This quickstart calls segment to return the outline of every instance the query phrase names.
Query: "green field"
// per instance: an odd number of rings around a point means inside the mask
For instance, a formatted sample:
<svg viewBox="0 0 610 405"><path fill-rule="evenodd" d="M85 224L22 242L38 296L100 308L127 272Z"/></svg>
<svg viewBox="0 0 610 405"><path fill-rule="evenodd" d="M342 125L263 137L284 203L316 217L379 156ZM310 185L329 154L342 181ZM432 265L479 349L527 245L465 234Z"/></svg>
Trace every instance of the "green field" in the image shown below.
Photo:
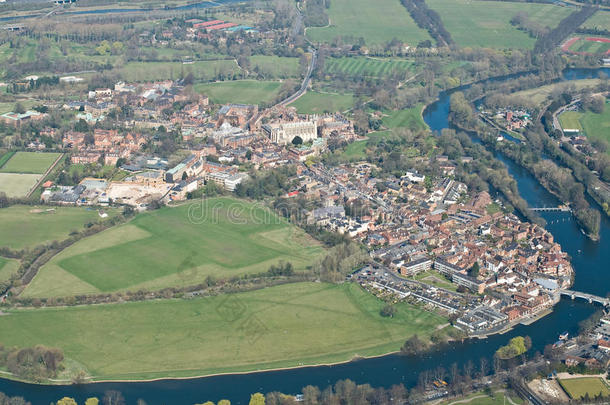
<svg viewBox="0 0 610 405"><path fill-rule="evenodd" d="M390 131L380 131L367 134L368 139L359 141L353 142L348 145L343 152L343 156L349 160L362 160L366 159L367 155L366 151L369 146L374 145L383 138L388 136L393 133Z"/></svg>
<svg viewBox="0 0 610 405"><path fill-rule="evenodd" d="M352 76L358 76L381 77L393 74L398 74L403 76L408 72L414 71L415 63L411 60L383 58L359 57L343 57L341 58L327 58L325 61L325 72L336 75L338 74Z"/></svg>
<svg viewBox="0 0 610 405"><path fill-rule="evenodd" d="M277 81L238 80L240 81L230 81L210 83L202 83L194 86L195 91L207 95L212 102L220 104L231 103L258 104L264 103L269 104L275 100L281 87L281 82Z"/></svg>
<svg viewBox="0 0 610 405"><path fill-rule="evenodd" d="M221 74L226 78L233 78L234 75L241 74L241 70L234 60L220 60L216 61L198 61L191 64L184 64L180 62L129 62L122 67L114 70L126 81L139 82L170 79L175 80L186 76L191 72L195 80L202 81L211 80Z"/></svg>
<svg viewBox="0 0 610 405"><path fill-rule="evenodd" d="M9 279L11 275L17 271L19 267L19 263L17 260L0 257L0 283Z"/></svg>
<svg viewBox="0 0 610 405"><path fill-rule="evenodd" d="M606 102L603 114L597 114L590 111L581 112L575 111L569 111L562 113L559 117L561 125L563 129L579 129L583 134L592 139L600 139L605 141L610 144L610 102ZM610 154L610 150L606 152Z"/></svg>
<svg viewBox="0 0 610 405"><path fill-rule="evenodd" d="M153 289L183 285L194 285L204 281L207 276L223 278L267 271L270 266L282 260L291 262L297 270L304 270L324 251L322 247L301 230L286 223L266 209L246 202L227 198L205 200L203 207L200 202L185 204L179 207L167 207L159 210L141 214L129 223L105 231L80 241L61 252L44 266L24 292L25 296L63 296L124 290ZM201 223L191 220L194 216L204 215Z"/></svg>
<svg viewBox="0 0 610 405"><path fill-rule="evenodd" d="M387 115L382 119L383 125L391 129L405 127L414 131L427 129L427 124L423 121L422 112L423 105L419 105L412 108L387 112Z"/></svg>
<svg viewBox="0 0 610 405"><path fill-rule="evenodd" d="M290 105L296 108L299 113L306 114L312 114L343 112L352 108L354 104L354 96L347 94L340 94L322 93L314 91L309 91Z"/></svg>
<svg viewBox="0 0 610 405"><path fill-rule="evenodd" d="M582 80L575 80L568 83L562 82L543 86L531 89L520 91L512 94L513 96L528 99L537 104L540 105L547 101L555 89L561 89L569 86L574 88L579 91L585 88L592 88L600 84L600 79L584 79Z"/></svg>
<svg viewBox="0 0 610 405"><path fill-rule="evenodd" d="M562 18L566 17L572 10L564 7L534 3L524 3L460 0L427 0L428 6L438 12L445 26L458 46L463 47L486 47L503 49L508 48L533 48L536 39L530 37L526 32L519 30L510 24L510 19L519 12L524 12L531 20L554 28Z"/></svg>
<svg viewBox="0 0 610 405"><path fill-rule="evenodd" d="M431 39L427 32L417 26L405 8L401 5L399 0L377 0L373 1L363 0L332 0L328 12L331 23L329 27L311 27L307 29L307 37L314 42L330 42L338 36L351 37L356 40L363 37L367 45L377 45L390 41L395 38L415 46L420 41Z"/></svg>
<svg viewBox="0 0 610 405"><path fill-rule="evenodd" d="M17 152L0 168L0 172L9 173L41 174L45 173L49 168L61 154L59 153L49 153L27 152Z"/></svg>
<svg viewBox="0 0 610 405"><path fill-rule="evenodd" d="M599 10L599 11L586 21L583 23L582 27L587 28L597 29L604 30L610 30L610 11Z"/></svg>
<svg viewBox="0 0 610 405"><path fill-rule="evenodd" d="M503 405L515 403L518 404L523 404L524 402L522 399L515 395L507 395L503 390L494 392L493 397L482 391L479 391L460 398L456 398L440 402L440 405L455 405L459 404L480 405Z"/></svg>
<svg viewBox="0 0 610 405"><path fill-rule="evenodd" d="M447 320L434 314L425 312L403 303L397 304L397 314L392 318L384 318L378 313L385 304L355 284L295 283L244 293L186 300L164 300L133 303L11 311L9 316L0 316L0 341L6 346L28 346L43 344L62 348L68 358L78 361L96 378L135 379L189 376L226 372L246 371L346 361L357 355L366 356L382 354L397 350L408 337L416 333L424 339Z"/></svg>
<svg viewBox="0 0 610 405"><path fill-rule="evenodd" d="M434 270L428 270L428 271L417 274L414 279L436 287L441 288L452 291L457 291L457 285L448 280L445 276Z"/></svg>
<svg viewBox="0 0 610 405"><path fill-rule="evenodd" d="M250 66L249 70L256 72L266 78L292 78L301 76L300 71L299 58L291 57L281 57L270 55L255 55L250 57Z"/></svg>
<svg viewBox="0 0 610 405"><path fill-rule="evenodd" d="M0 193L4 193L9 197L25 197L30 190L36 185L42 175L38 174L5 173L0 172Z"/></svg>
<svg viewBox="0 0 610 405"><path fill-rule="evenodd" d="M558 380L561 386L572 399L578 399L583 398L587 393L591 399L601 393L605 397L610 396L610 390L605 382L601 378L595 377L584 377L580 378L564 379Z"/></svg>
<svg viewBox="0 0 610 405"><path fill-rule="evenodd" d="M587 37L582 37L568 48L570 51L580 53L578 52L593 54L606 54L610 49L610 42L591 41L584 39ZM592 37L597 37L596 35Z"/></svg>
<svg viewBox="0 0 610 405"><path fill-rule="evenodd" d="M97 210L75 207L55 207L14 205L9 207L0 209L0 228L7 231L0 232L0 246L16 249L31 248L42 243L66 239L72 231L78 231L83 229L84 225L90 222L96 222L101 219ZM113 209L106 209L107 214L114 215L117 211Z"/></svg>

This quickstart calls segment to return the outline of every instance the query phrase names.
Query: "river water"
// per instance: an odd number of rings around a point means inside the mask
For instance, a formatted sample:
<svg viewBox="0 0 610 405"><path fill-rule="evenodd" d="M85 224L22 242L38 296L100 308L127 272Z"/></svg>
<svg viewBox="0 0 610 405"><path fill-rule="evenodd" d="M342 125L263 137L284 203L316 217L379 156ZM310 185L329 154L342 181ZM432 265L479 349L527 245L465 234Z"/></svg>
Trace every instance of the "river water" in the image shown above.
<svg viewBox="0 0 610 405"><path fill-rule="evenodd" d="M420 372L441 366L448 370L454 362L461 366L470 360L477 367L481 358L486 357L490 361L498 347L507 343L510 338L519 335L528 335L532 338L533 350L542 352L545 345L555 342L560 332L567 331L572 334L578 331L578 323L592 314L597 307L580 300L562 299L555 307L552 313L529 326L520 325L506 334L493 336L482 340L476 339L455 343L423 356L411 357L392 355L350 362L333 366L309 367L288 370L177 380L166 380L138 383L101 383L65 386L44 386L21 383L0 379L0 391L12 396L21 395L34 404L47 404L64 396L74 397L80 404L89 396L102 397L106 390L117 390L122 392L129 404L134 404L137 399L143 399L150 405L190 405L211 400L229 399L234 404L248 404L250 393L277 391L294 394L301 392L301 388L309 384L324 387L341 379L350 379L356 382L386 387L401 383L408 387L415 386ZM576 274L574 289L603 296L610 290L610 222L604 215L601 225L601 242L593 242L584 236L569 213L542 213L548 223L547 227L564 249L571 255ZM542 188L528 172L499 154L511 174L517 181L520 193L531 206L549 206L558 204L557 199ZM443 92L438 101L427 108L423 118L434 132L448 127L449 97L451 92ZM564 81L594 77L602 70L608 75L610 68L594 70L569 69L564 72Z"/></svg>

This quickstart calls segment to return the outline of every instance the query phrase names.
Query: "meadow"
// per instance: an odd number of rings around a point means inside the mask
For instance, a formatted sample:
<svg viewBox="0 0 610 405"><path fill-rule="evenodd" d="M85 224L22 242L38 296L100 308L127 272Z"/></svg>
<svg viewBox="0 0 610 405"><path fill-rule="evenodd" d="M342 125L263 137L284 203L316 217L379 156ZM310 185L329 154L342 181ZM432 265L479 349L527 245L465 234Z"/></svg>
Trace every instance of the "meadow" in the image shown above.
<svg viewBox="0 0 610 405"><path fill-rule="evenodd" d="M267 271L271 265L283 260L291 262L297 271L303 271L325 251L320 245L301 230L287 223L265 208L246 202L228 198L218 198L184 204L141 214L127 224L107 230L82 240L64 250L43 266L24 292L25 296L36 297L63 296L124 290L155 289L171 286L192 285L202 282L209 276L223 278Z"/></svg>
<svg viewBox="0 0 610 405"><path fill-rule="evenodd" d="M38 182L41 176L40 174L32 174L10 173L2 173L0 170L0 193L4 193L9 197L24 197Z"/></svg>
<svg viewBox="0 0 610 405"><path fill-rule="evenodd" d="M351 76L366 76L379 78L385 76L396 73L404 76L406 73L414 71L415 63L411 60L384 58L356 57L343 57L341 58L327 58L325 61L325 71L330 74L341 74Z"/></svg>
<svg viewBox="0 0 610 405"><path fill-rule="evenodd" d="M0 172L9 173L41 174L45 173L52 164L61 154L57 153L20 152L15 153L0 169Z"/></svg>
<svg viewBox="0 0 610 405"><path fill-rule="evenodd" d="M393 318L383 318L379 312L385 304L355 284L293 283L249 292L185 300L167 300L117 304L25 310L11 310L9 316L0 317L0 341L7 346L29 346L41 344L62 348L67 358L82 364L95 379L140 379L160 377L179 377L319 364L349 360L357 356L378 355L398 350L404 341L415 333L425 339L447 320L404 303L396 304L397 312Z"/></svg>
<svg viewBox="0 0 610 405"><path fill-rule="evenodd" d="M220 74L226 77L232 78L233 76L242 73L235 60L216 60L214 61L197 61L190 64L184 64L181 62L130 62L119 68L114 69L125 81L134 82L140 82L169 79L174 80L184 77L190 73L192 74L195 80L202 81L211 80Z"/></svg>
<svg viewBox="0 0 610 405"><path fill-rule="evenodd" d="M383 125L391 129L403 127L408 128L414 131L421 130L425 130L427 126L423 119L422 114L423 105L420 104L415 107L406 109L386 112L386 116L382 118Z"/></svg>
<svg viewBox="0 0 610 405"><path fill-rule="evenodd" d="M270 104L275 100L281 87L281 82L275 81L237 80L239 81L229 81L210 83L201 83L194 86L195 91L204 94L209 97L211 101L218 104L233 103L256 104Z"/></svg>
<svg viewBox="0 0 610 405"><path fill-rule="evenodd" d="M7 247L18 250L26 248L32 248L42 243L66 239L71 232L82 230L85 224L101 220L97 210L80 207L55 207L14 205L9 207L0 209L0 226L4 231L0 233L0 247ZM104 209L111 216L118 212L114 209Z"/></svg>
<svg viewBox="0 0 610 405"><path fill-rule="evenodd" d="M368 139L356 141L349 144L342 153L343 153L343 156L349 160L361 160L366 159L367 155L367 148L375 144L380 140L385 137L389 136L393 133L390 131L379 131L367 134Z"/></svg>
<svg viewBox="0 0 610 405"><path fill-rule="evenodd" d="M586 88L591 88L600 84L600 79L584 79L582 80L575 80L568 83L562 82L543 86L513 93L513 96L528 99L537 104L542 105L556 89L561 89L569 86L579 90Z"/></svg>
<svg viewBox="0 0 610 405"><path fill-rule="evenodd" d="M250 65L249 70L257 72L264 77L275 78L286 78L301 77L301 68L299 64L299 58L289 57L282 57L271 55L254 55L250 57Z"/></svg>
<svg viewBox="0 0 610 405"><path fill-rule="evenodd" d="M309 91L290 105L296 108L299 113L306 114L312 114L343 112L352 108L355 101L353 95L347 94L322 93L314 91Z"/></svg>
<svg viewBox="0 0 610 405"><path fill-rule="evenodd" d="M311 27L307 29L307 37L314 42L324 42L328 43L338 36L364 39L367 45L378 45L390 41L394 38L405 42L414 45L421 41L431 39L427 32L417 26L405 8L401 5L399 0L377 0L373 1L361 0L333 0L327 12L330 19L330 27Z"/></svg>
<svg viewBox="0 0 610 405"><path fill-rule="evenodd" d="M583 28L587 28L605 30L610 30L610 11L599 10L599 11L586 21L582 25Z"/></svg>
<svg viewBox="0 0 610 405"><path fill-rule="evenodd" d="M17 260L0 257L0 283L9 279L11 275L17 271L19 267L19 263Z"/></svg>
<svg viewBox="0 0 610 405"><path fill-rule="evenodd" d="M570 13L570 9L563 7L534 3L520 3L485 1L457 0L428 0L428 6L438 12L445 26L458 46L463 47L486 47L503 49L508 48L523 48L532 49L536 39L530 37L526 32L519 30L510 24L510 19L519 12L524 12L531 20L549 26L553 28L558 25L559 21Z"/></svg>
<svg viewBox="0 0 610 405"><path fill-rule="evenodd" d="M605 397L610 396L610 390L605 382L601 378L595 377L584 377L582 378L578 378L562 379L558 380L561 386L572 399L582 399L587 393L590 398L593 398L600 393Z"/></svg>

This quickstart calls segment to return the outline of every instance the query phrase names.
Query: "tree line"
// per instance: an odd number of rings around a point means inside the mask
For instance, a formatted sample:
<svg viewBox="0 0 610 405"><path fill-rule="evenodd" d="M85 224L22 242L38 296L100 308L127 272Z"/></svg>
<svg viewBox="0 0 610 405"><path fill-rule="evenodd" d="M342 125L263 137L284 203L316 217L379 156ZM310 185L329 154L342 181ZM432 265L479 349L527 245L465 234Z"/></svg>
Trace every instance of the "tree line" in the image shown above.
<svg viewBox="0 0 610 405"><path fill-rule="evenodd" d="M428 7L424 0L401 0L401 2L408 11L418 26L428 32L437 42L438 46L443 47L450 47L455 45L450 33L445 28L439 14Z"/></svg>

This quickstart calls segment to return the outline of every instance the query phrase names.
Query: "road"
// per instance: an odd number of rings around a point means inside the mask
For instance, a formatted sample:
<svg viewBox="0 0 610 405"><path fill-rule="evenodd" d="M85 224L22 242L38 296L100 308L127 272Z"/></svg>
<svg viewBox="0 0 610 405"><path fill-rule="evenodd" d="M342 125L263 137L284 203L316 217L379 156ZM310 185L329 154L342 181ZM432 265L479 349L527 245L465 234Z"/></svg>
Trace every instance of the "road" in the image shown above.
<svg viewBox="0 0 610 405"><path fill-rule="evenodd" d="M309 66L305 76L302 82L301 86L297 92L291 95L285 99L276 104L276 106L285 106L293 102L306 93L309 85L311 81L311 77L317 61L317 52L315 48L311 47L310 46L309 51L311 53L311 57Z"/></svg>

